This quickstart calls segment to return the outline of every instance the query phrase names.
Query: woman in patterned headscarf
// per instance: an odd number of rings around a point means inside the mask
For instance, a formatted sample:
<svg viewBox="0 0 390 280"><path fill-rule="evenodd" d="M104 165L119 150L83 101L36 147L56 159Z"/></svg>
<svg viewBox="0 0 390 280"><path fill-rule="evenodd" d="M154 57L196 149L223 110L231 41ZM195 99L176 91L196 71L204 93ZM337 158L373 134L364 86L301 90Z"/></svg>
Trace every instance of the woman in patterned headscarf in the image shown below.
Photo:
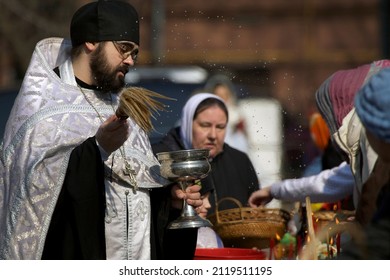
<svg viewBox="0 0 390 280"><path fill-rule="evenodd" d="M370 80L368 84L359 91L355 99L355 103L356 111L364 127L368 142L373 149L378 155L378 162L381 162L383 172L379 173L380 177L376 179L384 184L377 199L378 211L377 215L385 215L389 216L390 210L389 196L390 190L390 109L390 68L381 71ZM382 199L387 195L387 201Z"/></svg>
<svg viewBox="0 0 390 280"><path fill-rule="evenodd" d="M354 104L354 98L359 89L367 83L371 77L382 69L390 66L390 60L380 60L353 69L337 71L323 83L316 93L317 106L329 126L332 135L332 139L341 153L344 154L350 166L355 179L354 198L354 202L356 209L356 218L363 224L367 223L371 218L375 210L375 199L382 183L377 180L374 175L380 173L382 169L380 163L377 164L377 155L368 142L359 118L355 111Z"/></svg>
<svg viewBox="0 0 390 280"><path fill-rule="evenodd" d="M381 184L375 180L374 176L368 177L375 171L380 172L380 164L376 165L377 156L368 143L360 121L354 110L354 98L357 92L369 79L373 75L382 69L390 66L390 60L380 60L352 69L338 71L331 75L319 88L316 93L316 98L318 109L329 127L333 144L345 157L349 164L343 162L337 167L323 171L318 175L297 179L290 179L275 183L252 194L249 201L250 205L254 207L268 203L273 198L291 201L304 201L306 196L310 196L312 202L329 202L341 199L353 192L354 204L357 209L356 218L363 224L370 220L375 210L375 198Z"/></svg>
<svg viewBox="0 0 390 280"><path fill-rule="evenodd" d="M364 228L363 235L363 246L353 243L344 249L341 258L346 259L390 259L390 110L390 68L381 71L370 79L367 84L358 91L355 100L355 110L363 125L367 139L370 145L377 154L378 158L373 174L378 183L380 190L376 200L378 208L370 223ZM375 197L371 198L375 201Z"/></svg>

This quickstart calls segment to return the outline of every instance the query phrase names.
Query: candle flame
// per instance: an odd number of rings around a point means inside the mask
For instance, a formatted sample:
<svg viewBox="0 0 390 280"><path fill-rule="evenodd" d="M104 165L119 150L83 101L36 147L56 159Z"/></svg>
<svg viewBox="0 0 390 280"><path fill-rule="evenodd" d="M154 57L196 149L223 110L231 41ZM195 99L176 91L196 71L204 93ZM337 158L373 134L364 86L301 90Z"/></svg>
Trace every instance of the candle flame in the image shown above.
<svg viewBox="0 0 390 280"><path fill-rule="evenodd" d="M278 234L277 232L275 235L277 240L279 240L277 241L281 240L281 238Z"/></svg>

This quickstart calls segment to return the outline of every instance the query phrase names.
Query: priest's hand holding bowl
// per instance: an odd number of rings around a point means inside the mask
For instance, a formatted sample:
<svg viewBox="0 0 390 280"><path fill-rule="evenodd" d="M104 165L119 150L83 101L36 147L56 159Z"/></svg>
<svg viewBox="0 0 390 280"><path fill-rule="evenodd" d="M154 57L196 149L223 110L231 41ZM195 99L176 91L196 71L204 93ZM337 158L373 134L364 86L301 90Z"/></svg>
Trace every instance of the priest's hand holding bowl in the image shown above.
<svg viewBox="0 0 390 280"><path fill-rule="evenodd" d="M183 205L183 199L186 199L187 204L191 205L195 208L202 206L203 202L200 192L201 187L197 184L192 185L187 187L185 191L177 184L172 187L171 191L172 199L172 207L178 209L182 209Z"/></svg>

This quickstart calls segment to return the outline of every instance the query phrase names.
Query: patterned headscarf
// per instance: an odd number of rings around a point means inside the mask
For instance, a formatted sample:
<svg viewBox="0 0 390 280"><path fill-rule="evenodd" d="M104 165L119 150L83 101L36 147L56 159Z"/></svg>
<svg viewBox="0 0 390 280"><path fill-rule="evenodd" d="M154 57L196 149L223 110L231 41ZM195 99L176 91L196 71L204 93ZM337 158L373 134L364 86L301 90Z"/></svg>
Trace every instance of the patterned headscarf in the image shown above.
<svg viewBox="0 0 390 280"><path fill-rule="evenodd" d="M390 144L390 67L381 71L370 79L367 84L360 89L357 94L355 100L355 104L356 112L358 115L365 128L378 138Z"/></svg>
<svg viewBox="0 0 390 280"><path fill-rule="evenodd" d="M354 106L354 98L358 90L367 82L370 77L385 67L390 67L390 60L380 60L352 69L337 71L324 82L316 92L316 100L319 111L326 121L330 130L332 135L339 129L345 116L351 111Z"/></svg>

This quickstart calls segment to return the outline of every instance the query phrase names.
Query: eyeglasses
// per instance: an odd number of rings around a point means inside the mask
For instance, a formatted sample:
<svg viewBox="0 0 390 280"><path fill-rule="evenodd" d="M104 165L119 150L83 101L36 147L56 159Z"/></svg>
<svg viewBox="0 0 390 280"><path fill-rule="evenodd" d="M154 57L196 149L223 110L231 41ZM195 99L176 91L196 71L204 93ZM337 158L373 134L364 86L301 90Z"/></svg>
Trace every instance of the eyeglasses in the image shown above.
<svg viewBox="0 0 390 280"><path fill-rule="evenodd" d="M126 60L130 55L132 59L134 61L136 61L138 56L139 50L133 43L126 42L122 42L112 41L119 54L122 56L123 60Z"/></svg>

